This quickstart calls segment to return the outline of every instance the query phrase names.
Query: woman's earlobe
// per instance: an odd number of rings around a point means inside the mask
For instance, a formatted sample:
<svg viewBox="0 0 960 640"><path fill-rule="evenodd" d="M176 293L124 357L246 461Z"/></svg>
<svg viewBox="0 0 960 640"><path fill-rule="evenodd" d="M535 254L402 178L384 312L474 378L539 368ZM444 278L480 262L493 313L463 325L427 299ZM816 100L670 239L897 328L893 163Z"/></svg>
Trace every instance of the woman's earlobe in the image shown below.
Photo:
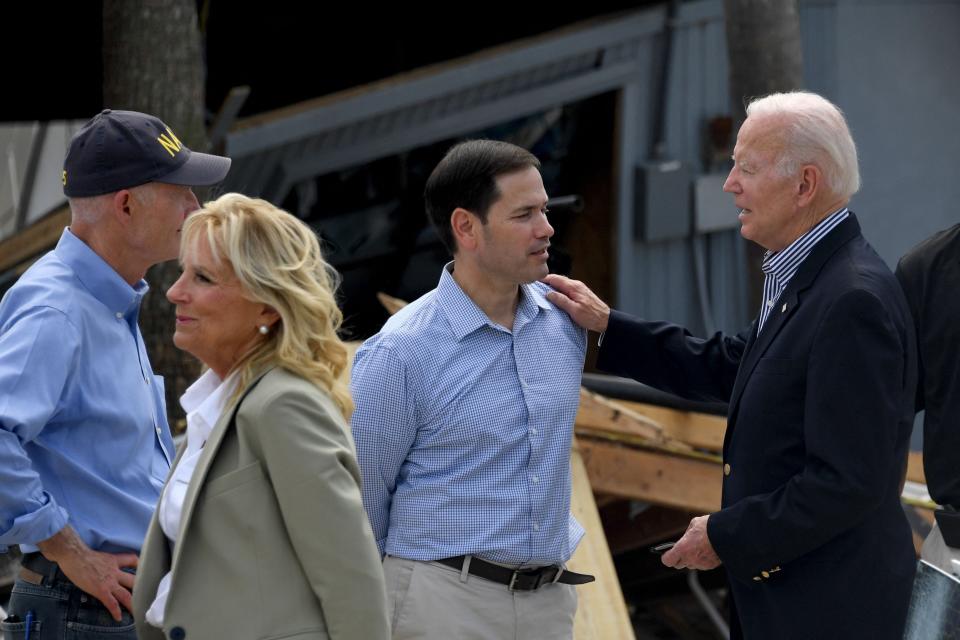
<svg viewBox="0 0 960 640"><path fill-rule="evenodd" d="M268 305L265 305L261 313L261 320L260 325L267 326L268 330L270 331L274 330L279 323L281 318L280 314L272 307Z"/></svg>

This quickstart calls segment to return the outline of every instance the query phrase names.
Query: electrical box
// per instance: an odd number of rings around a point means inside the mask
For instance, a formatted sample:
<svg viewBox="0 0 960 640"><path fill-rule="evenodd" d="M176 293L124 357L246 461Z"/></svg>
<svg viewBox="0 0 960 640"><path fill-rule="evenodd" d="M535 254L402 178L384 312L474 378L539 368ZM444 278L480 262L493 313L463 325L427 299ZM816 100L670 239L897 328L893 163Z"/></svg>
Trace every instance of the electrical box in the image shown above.
<svg viewBox="0 0 960 640"><path fill-rule="evenodd" d="M678 160L645 163L637 168L635 179L635 219L634 232L636 239L648 242L653 242L688 237L691 231L690 180L689 173L685 165Z"/></svg>
<svg viewBox="0 0 960 640"><path fill-rule="evenodd" d="M716 173L703 175L696 178L694 185L694 228L697 233L706 233L732 229L739 227L738 211L734 204L733 195L722 191L727 174Z"/></svg>

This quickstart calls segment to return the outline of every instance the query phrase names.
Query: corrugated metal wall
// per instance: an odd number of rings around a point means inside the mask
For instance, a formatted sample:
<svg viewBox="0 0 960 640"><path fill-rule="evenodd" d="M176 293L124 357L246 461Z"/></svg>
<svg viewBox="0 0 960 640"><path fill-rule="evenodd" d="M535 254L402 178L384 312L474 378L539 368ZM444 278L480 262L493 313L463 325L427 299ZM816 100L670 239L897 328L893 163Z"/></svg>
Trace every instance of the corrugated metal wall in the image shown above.
<svg viewBox="0 0 960 640"><path fill-rule="evenodd" d="M618 307L625 311L646 317L678 322L701 336L707 332L695 268L695 254L697 242L702 248L706 277L706 294L715 330L736 331L748 324L752 315L747 303L747 285L744 242L735 229L704 234L699 241L689 238L646 243L634 238L632 214L622 207L619 234ZM695 177L705 170L702 158L706 123L712 117L730 113L727 61L722 4L713 0L681 4L672 45L672 60L668 86L666 147L668 155L685 163ZM650 46L648 72L637 79L636 87L624 93L625 111L634 111L639 127L624 122L624 144L629 161L638 166L648 158L651 141L650 113L655 96L650 96L656 40L652 37L648 42ZM632 204L632 184L621 187L621 199ZM731 222L736 222L736 212L730 199Z"/></svg>
<svg viewBox="0 0 960 640"><path fill-rule="evenodd" d="M850 203L860 219L865 235L891 267L913 245L938 230L960 221L960 132L956 123L960 109L960 82L955 68L960 57L960 0L800 0L805 88L828 97L844 110L858 145L863 187ZM729 112L728 69L721 1L682 3L673 49L674 63L669 86L668 151L698 171L703 123L712 115ZM631 212L620 210L618 307L635 314L679 322L699 334L704 328L697 297L692 244L688 239L647 244L633 239ZM745 245L736 230L707 234L708 290L716 327L729 332L747 325L756 311L747 308L746 273L742 256ZM622 101L636 112L640 126L623 125L626 162L640 163L646 158L649 146L650 77L640 76L633 94L627 89ZM621 196L631 197L632 185L621 185Z"/></svg>
<svg viewBox="0 0 960 640"><path fill-rule="evenodd" d="M835 99L845 111L858 144L863 187L850 203L862 221L865 235L891 267L906 250L936 231L960 222L960 73L960 0L916 0L912 2L881 0L841 0L835 3L836 49L833 62L837 78Z"/></svg>

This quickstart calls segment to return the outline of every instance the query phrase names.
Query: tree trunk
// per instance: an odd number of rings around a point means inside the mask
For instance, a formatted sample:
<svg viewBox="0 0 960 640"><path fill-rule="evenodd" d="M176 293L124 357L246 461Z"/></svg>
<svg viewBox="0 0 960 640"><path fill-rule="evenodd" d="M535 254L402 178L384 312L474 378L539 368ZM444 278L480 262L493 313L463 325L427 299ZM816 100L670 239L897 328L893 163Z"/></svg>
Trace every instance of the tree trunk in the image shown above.
<svg viewBox="0 0 960 640"><path fill-rule="evenodd" d="M123 0L103 0L103 95L105 107L140 111L157 116L172 128L180 139L191 149L205 151L208 145L204 120L204 74L195 0L149 0L142 2ZM174 314L172 306L166 299L165 292L175 280L179 271L175 260L152 267L146 276L152 290L144 299L140 315L141 327L154 370L165 377L168 420L175 433L186 425L178 398L199 374L200 364L191 356L173 345Z"/></svg>
<svg viewBox="0 0 960 640"><path fill-rule="evenodd" d="M732 98L732 114L738 129L745 116L745 106L751 99L772 93L799 90L803 88L803 72L798 0L724 0L727 45L730 70L730 90ZM765 249L751 242L747 250L751 310L759 310L762 296L763 277L759 267Z"/></svg>

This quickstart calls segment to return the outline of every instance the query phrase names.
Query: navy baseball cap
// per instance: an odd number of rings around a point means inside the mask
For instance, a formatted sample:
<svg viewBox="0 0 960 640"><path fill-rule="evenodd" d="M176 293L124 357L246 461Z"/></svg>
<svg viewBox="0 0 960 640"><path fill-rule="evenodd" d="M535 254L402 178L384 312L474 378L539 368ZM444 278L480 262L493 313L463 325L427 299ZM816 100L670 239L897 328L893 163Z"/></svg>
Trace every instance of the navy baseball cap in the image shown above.
<svg viewBox="0 0 960 640"><path fill-rule="evenodd" d="M191 186L210 186L223 181L230 167L231 160L225 157L192 151L181 142L169 127L156 117L140 112L105 109L82 127L72 139L64 161L62 179L65 196L70 197L87 197L110 193L152 182Z"/></svg>

